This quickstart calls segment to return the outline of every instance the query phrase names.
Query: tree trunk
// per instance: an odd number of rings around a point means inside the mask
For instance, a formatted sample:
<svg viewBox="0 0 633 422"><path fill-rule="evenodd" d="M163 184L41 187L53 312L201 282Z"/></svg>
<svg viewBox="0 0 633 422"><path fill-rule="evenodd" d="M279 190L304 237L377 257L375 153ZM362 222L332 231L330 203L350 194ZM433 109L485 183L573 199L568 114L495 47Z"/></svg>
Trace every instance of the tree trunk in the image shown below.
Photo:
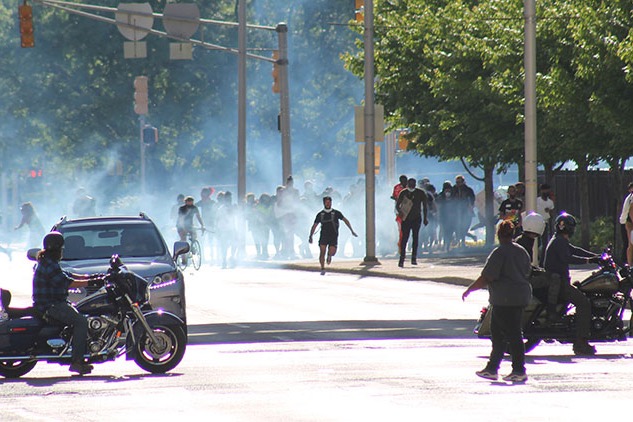
<svg viewBox="0 0 633 422"><path fill-rule="evenodd" d="M495 235L496 210L494 206L494 189L493 182L494 164L486 164L483 169L484 171L484 190L485 194L486 236L486 240L485 242L486 246L494 245Z"/></svg>
<svg viewBox="0 0 633 422"><path fill-rule="evenodd" d="M587 168L588 164L587 160L579 160L582 162L577 162L578 168L578 193L580 197L580 215L579 217L581 221L581 246L587 249L589 248L590 240L590 211L588 185L588 170Z"/></svg>

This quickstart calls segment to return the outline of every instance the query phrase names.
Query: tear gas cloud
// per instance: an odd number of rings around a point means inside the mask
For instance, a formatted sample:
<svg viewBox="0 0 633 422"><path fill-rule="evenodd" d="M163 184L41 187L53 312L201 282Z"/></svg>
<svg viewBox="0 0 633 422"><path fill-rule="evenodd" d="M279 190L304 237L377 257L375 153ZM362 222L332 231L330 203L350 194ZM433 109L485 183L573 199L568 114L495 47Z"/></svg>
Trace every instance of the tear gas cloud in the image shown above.
<svg viewBox="0 0 633 422"><path fill-rule="evenodd" d="M74 216L73 203L80 188L95 200L97 215L136 214L140 211L147 213L161 228L166 238L172 241L175 234L174 223L169 216L179 192L199 199L202 187L213 187L216 195L219 191L232 190L235 199L237 191L237 101L236 84L218 87L219 97L227 101L221 116L211 116L201 130L235 140L233 149L218 152L223 158L205 173L189 171L186 164L169 173L158 171L148 162L145 196L141 196L139 172L120 177L116 165L120 156L140 155L138 145L133 143L125 149L104 151L109 165L100 170L78 171L73 182L61 183L47 179L47 169L44 165L42 178L19 182L17 176L3 172L0 180L2 231L0 246L9 242L28 241L28 227L13 231L21 219L20 204L31 201L46 232L62 216ZM302 2L296 1L290 8L284 0L270 0L279 4L275 10L284 11L278 16L263 15L270 7L260 8L255 1L249 11L249 22L273 26L280 22L288 23L291 129L294 185L302 192L306 181L311 181L318 195L330 186L340 193L340 199L335 198L334 207L345 211L362 239L364 224L364 183L362 175L357 174L356 144L353 135L353 105L362 103L364 89L363 81L348 73L340 61L335 69L321 58L323 54L336 58L345 51L333 51L311 56L303 53L301 63L294 61L304 44L300 38L306 35L295 29L292 12ZM246 148L247 166L246 191L255 193L257 198L262 193L273 194L282 181L281 143L276 114L265 114L259 106L262 102L279 102L278 94L260 98L252 88L264 86L270 94L272 64L249 60L247 66L247 125ZM386 180L383 143L381 171L377 178L376 199L378 213L386 212L392 221L393 203L389 198L392 186L400 174L418 178L428 177L439 190L444 180L453 181L456 174L465 173L460 163L441 163L409 153L397 155L395 165L395 180ZM344 89L329 97L315 118L305 119L306 87L315 77L335 71L346 75L348 81ZM345 26L324 21L312 23L323 31L350 32ZM274 31L269 37L259 35L252 38L272 49L278 45ZM495 185L516 182L516 172L496 177ZM331 125L318 132L330 133L330 140L317 136L307 123L315 125ZM227 60L226 73L237 78L237 59ZM357 190L355 205L341 203L350 190ZM188 164L196 152L208 147L191 148L191 156L176 156L179 161ZM483 189L483 184L466 175L466 179L476 192ZM343 116L332 103L348 104L349 114ZM37 157L22 157L26 167L37 161ZM96 138L93 144L86 142L83 148L101 148ZM19 144L7 155L19 154ZM160 121L151 123L160 128ZM310 227L305 227L300 233L307 232ZM321 158L315 159L318 150ZM258 54L270 55L267 51Z"/></svg>

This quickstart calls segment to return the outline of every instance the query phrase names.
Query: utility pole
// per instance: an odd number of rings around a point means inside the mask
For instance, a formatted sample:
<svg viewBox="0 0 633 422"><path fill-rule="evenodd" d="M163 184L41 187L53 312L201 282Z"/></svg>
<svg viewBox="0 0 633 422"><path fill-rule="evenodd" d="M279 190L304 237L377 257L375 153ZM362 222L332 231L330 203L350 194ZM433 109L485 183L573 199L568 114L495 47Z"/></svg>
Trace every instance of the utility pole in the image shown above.
<svg viewBox="0 0 633 422"><path fill-rule="evenodd" d="M525 145L525 161L526 211L534 211L536 208L537 186L537 149L536 126L536 15L535 0L524 0L524 16L525 20L524 37L524 57L525 79L524 85L525 97L525 127L524 131ZM532 256L538 257L538 252Z"/></svg>
<svg viewBox="0 0 633 422"><path fill-rule="evenodd" d="M238 147L237 151L238 159L238 183L237 202L239 203L245 198L246 192L246 0L238 0Z"/></svg>
<svg viewBox="0 0 633 422"><path fill-rule="evenodd" d="M288 62L288 57L287 36L288 28L285 23L279 23L276 28L278 35L278 39L279 57L277 62L279 71L280 91L280 124L282 151L282 184L285 185L287 177L292 174L291 145L290 129L289 102Z"/></svg>
<svg viewBox="0 0 633 422"><path fill-rule="evenodd" d="M373 0L364 0L364 70L365 102L364 106L365 166L365 180L366 226L366 254L364 260L367 263L373 263L377 262L376 254L375 223L375 116L374 73L373 20Z"/></svg>

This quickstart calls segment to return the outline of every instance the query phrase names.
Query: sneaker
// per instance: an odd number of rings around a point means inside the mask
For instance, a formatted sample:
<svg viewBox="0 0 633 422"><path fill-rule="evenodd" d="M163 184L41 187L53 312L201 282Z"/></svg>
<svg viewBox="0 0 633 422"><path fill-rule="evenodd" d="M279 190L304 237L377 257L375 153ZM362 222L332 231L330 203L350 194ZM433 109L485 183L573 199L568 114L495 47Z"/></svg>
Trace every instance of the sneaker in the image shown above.
<svg viewBox="0 0 633 422"><path fill-rule="evenodd" d="M90 374L93 368L93 366L89 364L81 363L72 363L69 368L69 371L78 373L80 375Z"/></svg>
<svg viewBox="0 0 633 422"><path fill-rule="evenodd" d="M404 259L400 259L398 265L398 267L402 267L400 268L404 267Z"/></svg>
<svg viewBox="0 0 633 422"><path fill-rule="evenodd" d="M510 373L510 374L504 377L503 378L504 381L516 383L521 383L526 382L528 378L526 374L525 373L521 374L522 373Z"/></svg>
<svg viewBox="0 0 633 422"><path fill-rule="evenodd" d="M325 275L325 271L323 269L320 273L320 275Z"/></svg>
<svg viewBox="0 0 633 422"><path fill-rule="evenodd" d="M417 262L417 260L413 259L411 262L412 265L418 265Z"/></svg>
<svg viewBox="0 0 633 422"><path fill-rule="evenodd" d="M497 373L487 369L484 369L476 372L476 375L482 378L492 380L496 380L498 379L498 375Z"/></svg>

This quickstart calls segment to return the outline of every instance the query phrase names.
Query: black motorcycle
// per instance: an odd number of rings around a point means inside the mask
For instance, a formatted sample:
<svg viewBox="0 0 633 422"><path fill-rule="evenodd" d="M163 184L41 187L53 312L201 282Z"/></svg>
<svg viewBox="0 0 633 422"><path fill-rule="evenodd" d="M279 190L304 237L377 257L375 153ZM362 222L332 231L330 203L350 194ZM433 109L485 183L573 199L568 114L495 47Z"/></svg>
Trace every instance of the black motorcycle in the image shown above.
<svg viewBox="0 0 633 422"><path fill-rule="evenodd" d="M76 304L77 310L88 318L87 362L92 364L112 361L125 353L128 360L134 360L139 367L151 373L164 373L176 367L184 356L187 340L186 327L183 321L175 315L159 310L153 310L148 306L150 290L146 281L134 273L127 270L117 255L112 255L107 272L101 278L102 287ZM5 318L0 324L0 375L9 378L18 378L32 370L38 362L56 363L68 366L71 362L72 328L38 313L34 308L10 308L11 293L2 289L2 302Z"/></svg>
<svg viewBox="0 0 633 422"><path fill-rule="evenodd" d="M599 263L600 267L584 280L573 284L587 296L591 304L591 333L588 341L593 342L602 342L625 341L633 326L633 316L625 323L625 310L633 305L633 271L626 265L619 266L613 259L610 249L606 249L602 255ZM552 343L556 341L560 343L573 343L576 335L576 327L575 314L571 311L574 305L568 304L558 304L558 319L554 322L548 320L546 310L547 292L534 289L532 302L525 308L523 324L523 333L526 353L532 350L542 341ZM490 338L490 305L483 308L474 331L479 338Z"/></svg>

